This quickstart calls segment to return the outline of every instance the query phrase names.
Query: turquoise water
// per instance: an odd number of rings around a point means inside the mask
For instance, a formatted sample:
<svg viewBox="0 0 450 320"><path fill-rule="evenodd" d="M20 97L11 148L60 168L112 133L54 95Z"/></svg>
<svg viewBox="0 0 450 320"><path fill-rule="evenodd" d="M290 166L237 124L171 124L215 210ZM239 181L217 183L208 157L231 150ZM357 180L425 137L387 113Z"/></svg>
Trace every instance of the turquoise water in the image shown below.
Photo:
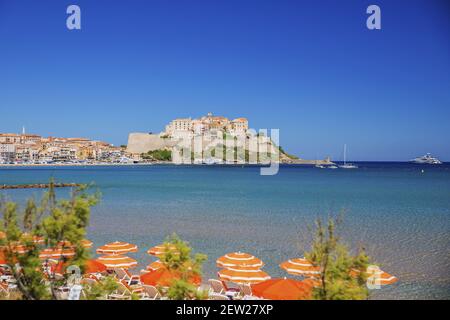
<svg viewBox="0 0 450 320"><path fill-rule="evenodd" d="M361 163L358 170L336 170L297 166L283 166L276 176L260 176L258 167L184 166L152 166L0 168L0 184L44 183L52 177L61 182L94 182L102 194L102 203L93 209L88 238L98 246L111 241L120 240L137 244L141 250L132 256L138 259L143 267L153 259L144 252L150 247L160 243L173 231L190 242L196 251L207 254L209 258L205 266L205 277L213 277L218 270L213 261L226 252L241 250L257 255L266 263L265 270L273 277L289 276L277 265L288 258L301 256L311 237L307 227L313 224L315 218L344 211L343 239L353 248L363 244L373 258L383 269L399 278L398 283L373 292L373 297L383 299L450 299L450 165L430 167L397 163ZM21 201L31 195L40 196L41 190L9 190L1 192L11 199Z"/></svg>

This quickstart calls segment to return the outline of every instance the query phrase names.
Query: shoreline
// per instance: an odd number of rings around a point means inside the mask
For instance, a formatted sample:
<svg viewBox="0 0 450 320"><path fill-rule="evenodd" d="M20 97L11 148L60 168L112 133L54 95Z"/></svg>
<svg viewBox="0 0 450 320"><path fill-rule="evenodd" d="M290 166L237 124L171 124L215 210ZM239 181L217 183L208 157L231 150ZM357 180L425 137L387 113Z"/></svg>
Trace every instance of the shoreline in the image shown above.
<svg viewBox="0 0 450 320"><path fill-rule="evenodd" d="M0 168L27 167L86 167L129 166L172 166L225 166L229 167L246 166L267 166L270 164L252 164L248 163L240 164L229 164L225 163L219 164L204 164L186 163L178 164L171 162L152 162L148 163L94 163L86 164L74 163L42 164L0 164ZM305 161L293 162L280 162L279 165L286 166L292 165L293 166L315 166L316 164L329 165L334 165L342 163L342 161L321 163L314 160L303 160ZM368 163L388 163L407 164L416 165L420 167L440 167L440 165L415 164L408 161L354 161L352 162L361 164ZM442 165L446 165L450 162L443 162Z"/></svg>
<svg viewBox="0 0 450 320"><path fill-rule="evenodd" d="M241 164L237 163L233 164L222 163L214 164L206 164L184 163L178 164L171 162L153 162L149 163L100 163L86 164L72 163L64 164L66 163L52 164L0 164L0 168L11 167L76 167L85 167L108 166L141 166L164 165L172 165L176 166L180 165L187 166L269 166L270 163L266 164L256 163L258 164L245 163ZM280 162L279 165L305 165L307 166L319 164L333 165L333 162L319 163L313 160L307 160L309 161L295 163L287 162Z"/></svg>

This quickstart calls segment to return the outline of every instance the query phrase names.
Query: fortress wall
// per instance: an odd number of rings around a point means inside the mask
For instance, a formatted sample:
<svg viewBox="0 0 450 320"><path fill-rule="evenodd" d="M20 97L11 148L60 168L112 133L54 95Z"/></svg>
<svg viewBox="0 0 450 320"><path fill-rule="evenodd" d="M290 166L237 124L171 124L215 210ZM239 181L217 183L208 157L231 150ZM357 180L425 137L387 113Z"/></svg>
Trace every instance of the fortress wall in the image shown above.
<svg viewBox="0 0 450 320"><path fill-rule="evenodd" d="M171 147L173 144L173 142L167 139L163 139L159 137L160 136L156 134L140 133L130 133L128 139L127 152L136 154L147 153L145 152Z"/></svg>

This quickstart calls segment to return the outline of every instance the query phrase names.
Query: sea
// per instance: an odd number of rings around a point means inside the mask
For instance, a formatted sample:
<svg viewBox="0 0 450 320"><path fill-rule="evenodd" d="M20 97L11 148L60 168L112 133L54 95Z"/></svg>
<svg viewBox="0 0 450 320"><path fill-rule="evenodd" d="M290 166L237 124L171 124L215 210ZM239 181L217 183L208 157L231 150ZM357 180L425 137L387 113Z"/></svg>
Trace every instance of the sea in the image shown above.
<svg viewBox="0 0 450 320"><path fill-rule="evenodd" d="M203 269L203 279L215 278L218 271L215 260L228 252L238 251L251 253L264 261L264 270L273 277L293 277L279 267L280 263L290 258L301 257L309 249L316 219L340 216L343 220L338 229L341 240L353 251L362 246L381 269L397 277L397 283L371 291L371 299L450 299L450 163L435 166L394 162L360 162L357 169L325 169L301 165L281 165L278 174L271 176L261 175L259 166L168 165L0 167L0 184L16 184L47 183L52 177L58 182L90 183L92 191L101 192L101 202L92 209L88 237L96 247L112 241L124 241L138 245L140 252L128 254L139 261L139 266L132 271L137 272L156 259L146 253L148 248L162 243L170 235L175 233L192 246L195 252L206 254L208 258ZM0 190L0 194L23 205L28 197L39 199L44 191L37 189ZM58 189L58 198L68 197L69 189Z"/></svg>

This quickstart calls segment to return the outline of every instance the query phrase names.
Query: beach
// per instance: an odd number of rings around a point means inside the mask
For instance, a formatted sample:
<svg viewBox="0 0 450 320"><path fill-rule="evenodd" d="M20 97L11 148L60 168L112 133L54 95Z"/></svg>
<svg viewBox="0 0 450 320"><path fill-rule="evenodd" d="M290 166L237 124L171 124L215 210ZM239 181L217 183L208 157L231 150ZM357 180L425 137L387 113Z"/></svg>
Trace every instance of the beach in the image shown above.
<svg viewBox="0 0 450 320"><path fill-rule="evenodd" d="M339 170L321 169L307 166L283 165L276 176L260 176L258 166L132 166L60 166L0 167L0 184L20 184L45 183L53 176L57 182L72 183L94 183L102 195L102 201L92 212L88 238L94 242L95 247L117 240L138 244L139 252L132 255L141 263L137 270L153 260L145 253L148 248L164 241L167 236L175 232L190 243L196 251L207 254L209 258L205 265L204 279L215 278L216 272L215 260L225 253L239 250L254 254L265 262L265 270L273 277L289 276L277 265L290 258L301 256L311 237L307 227L319 216L324 217L344 211L343 239L353 248L363 244L372 258L384 270L398 277L398 283L372 292L372 297L379 299L450 299L449 261L450 207L450 166L446 164L439 166L422 166L405 163L359 163L358 170ZM1 193L11 199L22 202L30 196L42 194L43 190L8 190ZM64 196L69 191L60 189L58 193Z"/></svg>

